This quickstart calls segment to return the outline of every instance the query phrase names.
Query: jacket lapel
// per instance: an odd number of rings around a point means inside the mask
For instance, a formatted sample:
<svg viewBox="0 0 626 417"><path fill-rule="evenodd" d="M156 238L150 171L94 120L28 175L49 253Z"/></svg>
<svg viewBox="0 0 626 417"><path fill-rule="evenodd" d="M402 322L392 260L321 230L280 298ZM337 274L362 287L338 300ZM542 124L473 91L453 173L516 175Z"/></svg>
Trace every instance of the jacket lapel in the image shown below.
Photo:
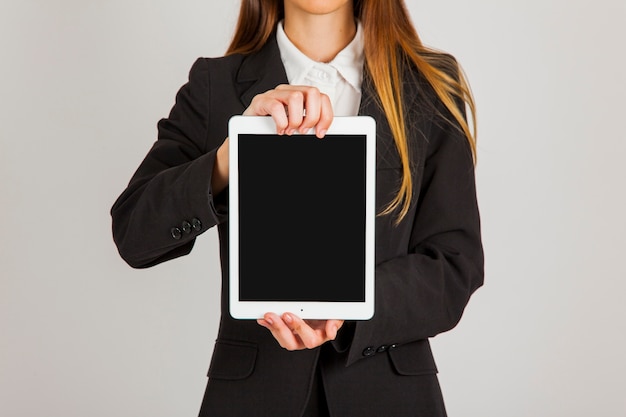
<svg viewBox="0 0 626 417"><path fill-rule="evenodd" d="M278 84L288 84L287 76L280 57L280 52L276 40L275 34L272 34L264 46L259 52L246 56L243 61L237 75L237 85L239 89L239 97L245 109L250 105L251 101L256 95L275 88Z"/></svg>
<svg viewBox="0 0 626 417"><path fill-rule="evenodd" d="M362 86L362 96L358 114L365 115L373 117L376 121L377 140L376 141L377 154L376 163L377 169L386 168L396 168L400 166L400 161L388 121L379 103L373 82L367 70L365 69Z"/></svg>

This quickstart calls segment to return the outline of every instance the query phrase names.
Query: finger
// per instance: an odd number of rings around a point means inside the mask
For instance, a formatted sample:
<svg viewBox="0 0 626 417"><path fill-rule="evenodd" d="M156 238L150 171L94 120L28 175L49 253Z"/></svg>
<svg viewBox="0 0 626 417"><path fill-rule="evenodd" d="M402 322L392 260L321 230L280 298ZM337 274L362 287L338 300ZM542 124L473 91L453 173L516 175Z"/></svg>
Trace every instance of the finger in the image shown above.
<svg viewBox="0 0 626 417"><path fill-rule="evenodd" d="M305 110L306 97L309 91L312 87L288 85L283 84L276 87L274 91L283 101L286 109L288 120L288 125L285 132L290 135L299 130L303 121Z"/></svg>
<svg viewBox="0 0 626 417"><path fill-rule="evenodd" d="M304 105L305 115L299 130L300 133L306 133L318 123L321 114L322 94L316 87L308 87L305 91L305 100Z"/></svg>
<svg viewBox="0 0 626 417"><path fill-rule="evenodd" d="M281 85L275 89L285 91L297 92L302 94L303 115L304 116L297 130L301 133L305 133L317 125L323 112L327 113L325 122L323 119L323 125L330 125L333 115L331 103L329 97L325 94L321 93L318 88L309 86L291 85ZM296 115L297 119L292 123L290 118L290 128L300 120L300 113L298 108L294 106L292 110L290 105L290 112L297 111ZM326 126L325 129L329 128Z"/></svg>
<svg viewBox="0 0 626 417"><path fill-rule="evenodd" d="M288 350L300 350L304 348L304 346L301 342L299 337L293 333L291 329L286 325L282 318L273 313L268 313L264 316L264 320L269 326L268 328L274 337L282 347Z"/></svg>
<svg viewBox="0 0 626 417"><path fill-rule="evenodd" d="M287 111L286 113L285 105L280 98L274 95L272 91L270 91L254 97L250 105L242 114L248 116L271 116L276 126L277 134L281 135L284 134L288 124Z"/></svg>
<svg viewBox="0 0 626 417"><path fill-rule="evenodd" d="M300 127L302 123L305 103L305 96L302 90L290 90L286 98L286 107L288 122L286 133L290 135L296 132Z"/></svg>
<svg viewBox="0 0 626 417"><path fill-rule="evenodd" d="M320 98L320 112L319 119L316 126L316 135L319 139L324 137L332 122L334 115L330 98L326 94L322 94Z"/></svg>
<svg viewBox="0 0 626 417"><path fill-rule="evenodd" d="M308 325L304 320L293 314L289 313L285 313L282 317L287 326L291 329L293 333L297 334L306 348L312 349L321 345L326 341L323 330L317 330Z"/></svg>
<svg viewBox="0 0 626 417"><path fill-rule="evenodd" d="M327 320L325 328L326 336L329 340L333 340L336 338L338 331L341 327L342 326L344 321L342 320Z"/></svg>

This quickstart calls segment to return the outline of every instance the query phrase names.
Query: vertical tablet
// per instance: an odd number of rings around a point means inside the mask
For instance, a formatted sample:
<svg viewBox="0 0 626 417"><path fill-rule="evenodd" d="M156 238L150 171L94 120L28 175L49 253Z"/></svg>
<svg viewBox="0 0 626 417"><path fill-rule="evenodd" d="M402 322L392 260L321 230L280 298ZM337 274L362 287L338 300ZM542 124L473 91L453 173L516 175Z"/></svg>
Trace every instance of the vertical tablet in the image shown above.
<svg viewBox="0 0 626 417"><path fill-rule="evenodd" d="M374 119L367 116L335 117L324 139L319 139L313 134L278 135L273 120L268 116L235 116L229 120L229 299L230 314L237 319L257 319L267 312L277 313L290 312L307 319L367 320L374 315L375 152L376 131Z"/></svg>

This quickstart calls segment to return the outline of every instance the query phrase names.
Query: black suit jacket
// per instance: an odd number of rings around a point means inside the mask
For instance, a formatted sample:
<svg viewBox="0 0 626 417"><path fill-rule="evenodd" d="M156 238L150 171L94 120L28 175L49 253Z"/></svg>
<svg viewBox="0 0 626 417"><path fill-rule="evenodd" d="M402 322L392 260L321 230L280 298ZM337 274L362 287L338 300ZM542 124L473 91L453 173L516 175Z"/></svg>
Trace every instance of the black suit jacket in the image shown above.
<svg viewBox="0 0 626 417"><path fill-rule="evenodd" d="M428 339L456 326L472 293L483 283L483 258L472 156L468 143L430 87L413 68L406 67L403 94L409 137L414 193L410 211L399 225L394 225L394 216L379 216L376 221L376 311L372 320L345 324L336 341L324 347L320 364L328 403L335 416L382 416L445 415ZM288 81L274 37L259 53L197 60L191 69L188 83L180 89L169 117L158 122L158 138L123 192L112 207L113 237L124 260L133 267L145 268L190 253L197 236L211 227L218 226L222 274L222 311L220 327L211 362L203 412L214 416L298 416L306 403L321 349L289 352L281 348L266 329L251 321L235 321L228 314L228 210L227 191L215 196L209 187L217 149L227 135L227 121L232 115L241 114L255 96ZM401 165L388 124L380 108L370 78L365 74L360 114L373 116L377 122L377 208L382 209L396 193L401 176Z"/></svg>

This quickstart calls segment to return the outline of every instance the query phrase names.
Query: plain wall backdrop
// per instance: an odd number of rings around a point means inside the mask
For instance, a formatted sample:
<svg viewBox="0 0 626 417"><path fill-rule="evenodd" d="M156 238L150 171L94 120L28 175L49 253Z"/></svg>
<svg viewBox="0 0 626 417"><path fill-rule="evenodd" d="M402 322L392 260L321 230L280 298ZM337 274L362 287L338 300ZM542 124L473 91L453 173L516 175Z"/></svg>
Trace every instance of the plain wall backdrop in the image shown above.
<svg viewBox="0 0 626 417"><path fill-rule="evenodd" d="M104 417L197 416L218 324L219 276L216 234L212 229L200 237L191 255L145 270L133 270L122 262L111 239L109 209L156 138L156 122L167 115L196 57L223 55L237 16L239 1L161 0L4 0L0 1L0 416ZM450 417L626 416L626 262L625 130L626 4L623 0L431 1L408 0L409 10L425 43L456 55L468 75L478 105L479 135L477 177L486 255L486 284L473 297L459 326L432 341Z"/></svg>

